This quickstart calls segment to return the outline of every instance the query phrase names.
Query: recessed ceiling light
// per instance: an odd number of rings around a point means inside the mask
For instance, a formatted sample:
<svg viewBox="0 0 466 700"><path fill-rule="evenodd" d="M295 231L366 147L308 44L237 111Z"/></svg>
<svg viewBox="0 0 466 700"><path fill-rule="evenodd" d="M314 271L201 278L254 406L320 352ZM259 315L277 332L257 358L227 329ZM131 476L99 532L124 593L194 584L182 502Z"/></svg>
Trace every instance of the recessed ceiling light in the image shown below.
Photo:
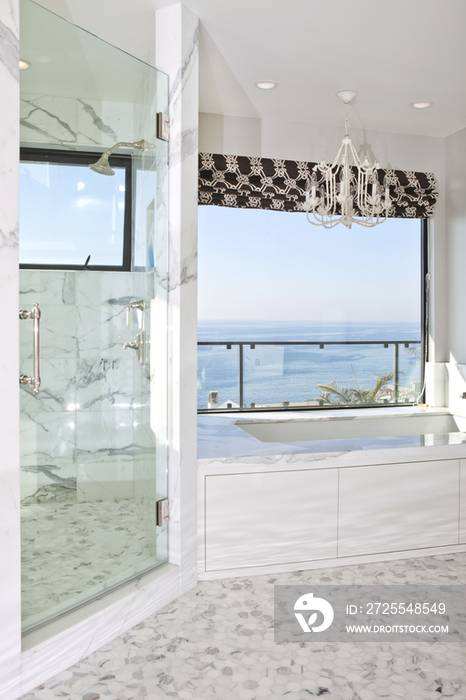
<svg viewBox="0 0 466 700"><path fill-rule="evenodd" d="M412 107L418 109L424 109L429 107L433 104L432 103L427 101L424 101L420 102L416 102L411 104Z"/></svg>
<svg viewBox="0 0 466 700"><path fill-rule="evenodd" d="M270 90L275 88L279 86L276 82L267 80L269 81L260 81L256 83L255 84L256 87L263 90Z"/></svg>
<svg viewBox="0 0 466 700"><path fill-rule="evenodd" d="M19 62L19 66L20 70L24 70L30 67L31 65L29 62L22 59L20 59Z"/></svg>

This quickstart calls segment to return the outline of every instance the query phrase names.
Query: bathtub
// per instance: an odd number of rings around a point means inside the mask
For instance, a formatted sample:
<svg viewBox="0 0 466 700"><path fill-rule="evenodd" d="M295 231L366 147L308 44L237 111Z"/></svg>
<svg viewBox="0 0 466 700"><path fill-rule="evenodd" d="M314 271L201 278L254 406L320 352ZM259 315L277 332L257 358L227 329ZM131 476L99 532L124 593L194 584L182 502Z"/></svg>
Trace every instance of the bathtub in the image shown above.
<svg viewBox="0 0 466 700"><path fill-rule="evenodd" d="M368 409L250 414L208 415L199 416L198 464L199 522L199 578L204 579L298 570L353 563L466 551L466 418L452 414L446 409L422 409L415 407L401 407L389 410Z"/></svg>
<svg viewBox="0 0 466 700"><path fill-rule="evenodd" d="M382 416L365 414L364 409L360 409L360 413L354 412L348 415L344 413L328 415L316 415L312 413L305 417L295 418L237 420L233 423L242 430L263 442L286 442L364 438L392 436L398 436L436 434L459 432L458 421L462 420L446 413L430 413L418 414L411 411L408 415L390 414Z"/></svg>

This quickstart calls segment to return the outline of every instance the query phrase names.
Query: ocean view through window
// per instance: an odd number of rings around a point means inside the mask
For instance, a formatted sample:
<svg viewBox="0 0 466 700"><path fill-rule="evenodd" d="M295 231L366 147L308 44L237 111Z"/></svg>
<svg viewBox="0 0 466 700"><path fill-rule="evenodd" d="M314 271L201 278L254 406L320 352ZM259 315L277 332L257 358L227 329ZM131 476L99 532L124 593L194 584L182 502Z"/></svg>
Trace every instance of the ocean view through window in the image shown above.
<svg viewBox="0 0 466 700"><path fill-rule="evenodd" d="M417 401L422 390L422 328L423 324L421 279L422 221L415 219L391 219L373 229L336 227L330 231L316 230L298 213L199 206L198 410L273 410L413 403Z"/></svg>

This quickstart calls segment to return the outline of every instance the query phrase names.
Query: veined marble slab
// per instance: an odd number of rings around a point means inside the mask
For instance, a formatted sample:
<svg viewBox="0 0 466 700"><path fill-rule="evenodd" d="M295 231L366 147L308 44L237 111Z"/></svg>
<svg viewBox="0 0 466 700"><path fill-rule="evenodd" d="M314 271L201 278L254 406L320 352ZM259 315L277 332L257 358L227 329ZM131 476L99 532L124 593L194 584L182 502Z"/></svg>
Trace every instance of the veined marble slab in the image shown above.
<svg viewBox="0 0 466 700"><path fill-rule="evenodd" d="M466 445L466 434L461 432L436 434L354 438L289 442L263 442L248 434L235 425L236 420L245 420L245 414L221 415L198 415L198 459L218 459L230 462L233 458L290 455L307 455L310 460L312 455L327 454L339 454L349 452L395 449L439 447L451 445L459 446ZM292 414L258 415L257 419L273 422L279 415L281 419L301 421L309 416L304 412L297 412ZM323 420L331 420L333 415L323 416ZM405 413L407 421L410 413ZM315 420L314 413L311 420Z"/></svg>
<svg viewBox="0 0 466 700"><path fill-rule="evenodd" d="M134 134L134 108L131 102L100 101L45 95L22 94L20 108L21 143L73 148L77 146L90 146L104 150L118 142L133 142L143 137Z"/></svg>

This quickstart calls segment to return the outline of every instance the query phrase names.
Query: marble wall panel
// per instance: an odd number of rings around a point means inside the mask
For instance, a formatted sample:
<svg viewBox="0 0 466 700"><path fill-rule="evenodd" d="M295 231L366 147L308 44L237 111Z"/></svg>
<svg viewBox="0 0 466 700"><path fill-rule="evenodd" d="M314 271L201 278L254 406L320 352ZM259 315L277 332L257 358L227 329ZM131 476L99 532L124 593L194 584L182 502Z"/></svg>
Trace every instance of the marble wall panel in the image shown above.
<svg viewBox="0 0 466 700"><path fill-rule="evenodd" d="M99 359L103 357L118 359L124 357L124 353L132 352L129 350L124 350L123 346L126 341L134 340L131 331L126 326L126 301L116 303L111 305L77 306L77 357Z"/></svg>
<svg viewBox="0 0 466 700"><path fill-rule="evenodd" d="M76 99L77 128L77 143L82 144L89 144L102 146L108 148L119 142L133 142L140 139L139 135L135 138L134 128L133 105L128 102L111 102L82 99Z"/></svg>
<svg viewBox="0 0 466 700"><path fill-rule="evenodd" d="M35 465L46 465L55 469L60 465L64 466L76 460L76 423L73 413L49 412L36 413L33 417L22 411L20 419L21 433L21 463L23 467Z"/></svg>
<svg viewBox="0 0 466 700"><path fill-rule="evenodd" d="M113 462L109 463L101 463L103 462L80 464L77 465L77 501L134 499L134 471L132 462Z"/></svg>
<svg viewBox="0 0 466 700"><path fill-rule="evenodd" d="M133 142L142 136L135 138L134 123L134 106L129 102L100 101L44 95L22 94L20 105L20 123L21 143L33 146L75 148L79 146L90 146L105 150L118 142Z"/></svg>
<svg viewBox="0 0 466 700"><path fill-rule="evenodd" d="M77 412L76 421L79 438L77 444L77 463L109 462L132 461L134 447L133 442L133 411L116 411L96 412L89 411L83 412Z"/></svg>
<svg viewBox="0 0 466 700"><path fill-rule="evenodd" d="M76 301L77 305L89 306L108 305L126 306L129 301L135 300L133 292L134 282L134 277L133 273L125 272L104 272L100 273L90 270L76 271Z"/></svg>
<svg viewBox="0 0 466 700"><path fill-rule="evenodd" d="M156 59L158 67L169 76L169 104L170 130L169 155L169 191L168 210L170 223L169 278L169 376L168 413L169 439L170 561L181 566L180 587L187 591L197 580L196 545L197 533L196 496L197 446L196 408L197 308L197 188L198 166L199 25L198 17L179 3L158 10L156 16Z"/></svg>
<svg viewBox="0 0 466 700"><path fill-rule="evenodd" d="M76 100L55 96L22 94L20 102L20 118L21 142L44 144L51 146L75 147L77 141L77 119Z"/></svg>
<svg viewBox="0 0 466 700"><path fill-rule="evenodd" d="M76 273L73 271L54 271L22 269L20 272L20 289L19 296L21 305L28 309L36 302L41 304L66 305L74 305L76 302Z"/></svg>
<svg viewBox="0 0 466 700"><path fill-rule="evenodd" d="M71 359L54 359L50 360L42 359L40 364L41 386L39 393L35 394L31 385L24 385L20 386L21 410L31 416L41 412L76 411L76 358ZM31 371L32 365L32 359L22 359L20 363L20 372L27 375Z"/></svg>
<svg viewBox="0 0 466 700"><path fill-rule="evenodd" d="M69 359L76 357L76 307L72 305L66 306L51 304L40 304L41 314L40 328L41 348L41 359L56 359L60 358ZM31 319L21 320L20 329L20 358L32 358L33 353L32 334L33 323Z"/></svg>
<svg viewBox="0 0 466 700"><path fill-rule="evenodd" d="M83 481L83 486L77 493L78 499L112 497L134 497L129 484L128 466L137 451L137 460L148 465L144 473L154 475L155 439L146 440L136 447L134 435L135 425L140 426L143 420L149 421L150 381L137 359L137 354L131 349L123 350L123 343L136 339L138 328L138 315L133 311L131 328L126 327L126 305L131 301L149 298L153 293L154 274L84 271L21 270L20 305L28 310L36 300L41 304L41 391L36 395L30 386L25 385L20 389L22 420L22 496L29 503L36 492L43 498L42 488L47 486L49 498L62 496L57 485L63 480L67 490ZM21 373L32 373L32 321L21 321ZM107 471L89 471L87 464L105 464ZM150 310L149 303L143 318L149 330ZM119 463L125 465L125 476L116 468ZM100 477L103 481L100 490L95 487ZM126 483L120 488L114 485L120 480Z"/></svg>
<svg viewBox="0 0 466 700"><path fill-rule="evenodd" d="M157 551L155 519L155 503L158 498L163 498L164 494L157 494L157 482L155 478L156 458L156 438L149 425L150 417L148 408L135 411L134 432L134 495L138 513L144 525L145 534L152 554L157 556Z"/></svg>
<svg viewBox="0 0 466 700"><path fill-rule="evenodd" d="M18 162L19 132L19 18L18 0L10 0L0 4L0 92L2 103L0 114L0 191L1 195L0 218L0 288L2 304L2 327L3 341L0 347L0 404L1 408L0 433L1 455L0 478L0 549L2 560L0 571L0 618L2 632L0 636L0 699L7 700L17 697L20 693L21 635L20 533L19 432L19 394L18 390L19 362L18 334L19 328L18 305L18 279L19 255L18 240L19 218L19 166Z"/></svg>
<svg viewBox="0 0 466 700"><path fill-rule="evenodd" d="M132 409L134 404L133 388L133 378L134 358L127 355L122 358L78 359L76 367L76 402L78 411L106 411Z"/></svg>

